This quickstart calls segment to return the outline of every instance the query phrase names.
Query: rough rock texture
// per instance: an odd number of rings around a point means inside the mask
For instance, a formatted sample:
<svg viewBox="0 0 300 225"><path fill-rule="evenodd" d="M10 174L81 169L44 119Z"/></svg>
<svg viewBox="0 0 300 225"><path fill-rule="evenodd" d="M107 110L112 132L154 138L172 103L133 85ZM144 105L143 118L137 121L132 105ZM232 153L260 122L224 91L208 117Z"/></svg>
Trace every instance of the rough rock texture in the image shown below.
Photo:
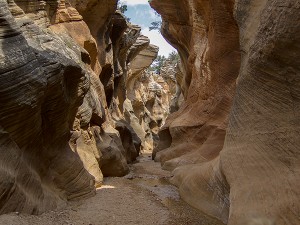
<svg viewBox="0 0 300 225"><path fill-rule="evenodd" d="M169 133L171 137L164 137L172 140L171 145L162 147L160 145L155 150L153 155L157 161L161 161L164 168L172 170L179 165L209 161L217 157L223 146L225 132L228 122L228 117L232 102L235 89L235 83L239 68L240 56L239 49L238 28L233 16L233 5L225 1L211 1L213 2L195 1L190 2L186 1L176 2L167 0L162 2L153 0L151 4L162 16L165 22L163 24L162 33L178 50L182 63L183 77L177 77L178 87L180 87L185 100L180 109L169 117L162 131L164 133Z"/></svg>
<svg viewBox="0 0 300 225"><path fill-rule="evenodd" d="M144 71L142 75L135 79L130 81L133 83L126 87L131 87L128 97L128 101L126 103L126 110L125 116L130 123L132 123L132 127L135 129L137 134L142 137L142 149L146 151L152 151L157 144L159 138L158 133L159 129L164 125L166 119L170 112L169 107L170 109L171 99L175 94L169 90L175 85L175 81L169 85L167 81L162 77L154 73L148 71Z"/></svg>
<svg viewBox="0 0 300 225"><path fill-rule="evenodd" d="M176 66L170 62L166 62L162 69L162 74L159 75L155 73L144 69L148 68L156 57L158 52L158 47L149 44L147 47L140 51L138 55L129 63L129 71L128 80L126 85L128 101L125 106L129 107L126 110L128 121L134 125L132 125L136 132L141 137L143 150L152 151L157 144L159 138L158 133L159 129L164 125L166 119L170 113L170 107L171 103L177 104L176 89L176 81L175 77L181 73L178 69L170 69ZM130 59L135 53L138 48L144 43L150 40L144 36L140 36L135 44L130 49L128 57ZM135 126L138 122L139 126ZM135 112L133 114L129 112Z"/></svg>
<svg viewBox="0 0 300 225"><path fill-rule="evenodd" d="M179 107L180 107L184 100L184 99L180 85L183 75L182 69L182 65L180 60L175 58L176 59L170 59L166 60L161 68L160 75L163 79L166 84L163 85L165 90L168 92L167 99L163 101L165 105L168 103L168 115L171 113L178 111Z"/></svg>
<svg viewBox="0 0 300 225"><path fill-rule="evenodd" d="M300 223L299 161L300 129L299 116L300 98L299 65L298 61L300 53L299 41L300 37L299 16L300 5L298 0L284 1L279 0L251 1L242 0L230 1L215 0L211 1L194 0L190 1L164 1L152 0L151 4L163 17L163 34L179 51L184 67L183 79L179 82L186 100L177 113L172 114L160 133L161 141L154 155L156 160L160 160L165 169L175 169L172 182L179 187L181 196L189 203L202 211L218 218L227 224L235 225L246 224L272 224L281 225L290 224L295 225ZM236 81L239 67L240 73ZM238 86L235 92L235 82ZM239 49L241 53L241 64Z"/></svg>
<svg viewBox="0 0 300 225"><path fill-rule="evenodd" d="M55 208L67 201L91 196L95 194L95 186L101 186L104 176L123 176L129 172L128 163L134 162L140 151L142 143L136 131L131 125L131 120L126 121L122 103L127 97L126 88L128 64L138 56L143 49L154 49L145 66L149 66L156 56L158 49L149 45L149 38L146 44L138 42L139 33L124 33L130 26L132 31L141 29L133 25L128 24L119 11L115 13L117 1L105 0L98 1L54 0L43 1L33 0L0 0L0 107L0 152L1 156L0 183L0 213L15 211L36 214ZM129 50L135 44L135 51Z"/></svg>
<svg viewBox="0 0 300 225"><path fill-rule="evenodd" d="M128 152L134 152L133 146L137 147L143 151L152 151L156 141L159 127L161 126L169 113L169 99L166 99L169 95L165 80L157 81L158 77L145 71L152 63L157 56L159 50L157 46L151 45L148 37L141 35L141 27L132 24L126 23L125 18L117 11L113 18L113 24L111 36L114 54L113 71L111 82L106 82L106 95L110 97L108 101L112 116L115 121L121 121L122 124L127 126L127 130L133 130L136 135L126 135L132 136L134 144L127 145Z"/></svg>
<svg viewBox="0 0 300 225"><path fill-rule="evenodd" d="M37 214L49 209L54 208L63 201L94 195L94 179L84 168L79 156L72 151L68 143L70 136L70 130L78 108L82 102L85 94L89 87L89 73L82 64L79 46L68 48L62 39L42 29L37 25L12 1L0 0L0 15L1 19L0 32L0 54L1 58L0 71L0 88L1 92L0 99L1 109L0 113L1 135L1 182L0 186L1 194L0 213L17 211Z"/></svg>
<svg viewBox="0 0 300 225"><path fill-rule="evenodd" d="M241 72L237 81L238 85L225 143L221 156L222 169L230 186L230 205L229 224L238 224L248 220L252 216L269 219L277 224L290 224L295 225L300 223L300 179L299 175L300 167L299 135L300 131L300 69L299 64L300 48L299 44L300 38L300 1L287 1L273 0L271 1L237 1L235 14L240 30L240 39L242 54Z"/></svg>

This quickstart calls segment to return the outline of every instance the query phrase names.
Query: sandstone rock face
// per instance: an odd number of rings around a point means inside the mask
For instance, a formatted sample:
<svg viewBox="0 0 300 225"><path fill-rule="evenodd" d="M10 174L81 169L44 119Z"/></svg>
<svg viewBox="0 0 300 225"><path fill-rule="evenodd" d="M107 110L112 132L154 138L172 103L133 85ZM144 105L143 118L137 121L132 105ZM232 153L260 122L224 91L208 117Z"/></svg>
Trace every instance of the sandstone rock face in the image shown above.
<svg viewBox="0 0 300 225"><path fill-rule="evenodd" d="M180 84L182 80L183 74L182 69L182 65L180 60L175 58L176 59L168 59L163 65L160 72L160 75L163 79L166 84L163 85L165 90L167 90L168 93L167 98L169 99L164 100L165 104L166 106L168 102L168 115L171 113L178 111L179 107L183 103L184 99L182 92L182 87L181 89Z"/></svg>
<svg viewBox="0 0 300 225"><path fill-rule="evenodd" d="M200 0L188 1L164 1L152 0L151 4L162 16L164 21L163 34L178 50L182 59L184 72L182 81L178 82L186 100L178 111L170 116L166 124L160 132L161 141L154 154L155 159L161 161L165 169L175 170L172 182L179 187L181 195L188 203L205 212L218 218L227 224L235 225L244 224L275 224L279 225L290 224L295 225L300 223L299 162L300 158L299 149L300 139L299 108L300 104L299 91L299 67L297 61L300 53L299 44L300 35L299 18L299 1L283 1L279 0L261 1L238 0L234 1L204 1ZM240 71L237 79L239 67Z"/></svg>
<svg viewBox="0 0 300 225"><path fill-rule="evenodd" d="M131 121L132 125L136 132L141 137L142 143L142 149L146 151L152 151L157 144L158 138L158 132L160 128L164 123L166 119L169 114L169 100L170 98L169 87L166 81L161 77L155 74L148 72L144 72L139 78L134 80L132 89L131 93L128 97L128 100L126 106L126 111L125 115L128 121Z"/></svg>
<svg viewBox="0 0 300 225"><path fill-rule="evenodd" d="M141 27L126 23L125 18L117 11L113 18L113 24L111 38L113 45L114 58L113 67L114 74L112 74L111 82L107 82L106 90L106 95L110 97L108 101L110 111L114 120L122 123L122 126L126 125L128 131L133 130L136 135L131 135L133 143L129 145L136 146L143 151L152 151L155 144L153 140L158 138L157 134L159 128L169 113L169 101L165 101L165 96L169 96L168 91L165 87L160 85L156 78L151 74L145 71L152 63L157 56L159 50L157 46L151 45L148 37L141 35ZM164 80L160 80L164 85L167 84ZM134 152L134 150L129 150L129 152ZM127 141L131 138L126 138Z"/></svg>
<svg viewBox="0 0 300 225"><path fill-rule="evenodd" d="M50 26L51 31L57 34L66 44L68 46L72 47L76 45L80 45L81 59L89 73L89 87L84 97L83 102L77 111L76 117L74 120L71 132L70 146L74 152L78 153L85 167L89 172L89 173L95 177L96 185L97 186L101 185L103 178L99 163L102 156L101 150L97 146L97 142L101 141L99 137L100 128L103 123L109 120L104 88L96 74L99 68L101 68L97 56L93 53L98 51L97 42L92 35L86 23L82 19L78 21L78 17L74 19L71 16L70 19L65 22L63 21L59 22L55 21L56 23ZM74 14L79 15L75 8L70 7L69 5L68 10L74 12ZM56 15L60 13L60 8ZM90 43L87 47L86 43Z"/></svg>
<svg viewBox="0 0 300 225"><path fill-rule="evenodd" d="M300 26L298 22L300 18L300 1L286 1L274 0L272 1L236 1L235 15L240 29L240 39L242 54L241 72L237 81L238 87L230 117L230 121L223 150L220 158L223 172L230 186L230 205L229 224L238 224L251 219L251 216L273 221L277 224L291 224L295 225L300 223L300 191L299 163L300 159L299 143L300 123L299 117L300 99L300 71L299 64L300 48L299 44L300 36ZM257 18L253 22L250 18Z"/></svg>
<svg viewBox="0 0 300 225"><path fill-rule="evenodd" d="M239 47L238 28L233 16L233 5L225 1L217 1L209 3L200 1L192 1L194 2L183 1L179 2L169 1L160 2L155 0L150 3L162 16L164 21L162 29L162 34L177 48L180 55L182 64L183 76L177 78L178 86L184 96L185 100L178 111L169 117L163 130L168 129L172 140L171 146L158 147L154 152L155 160L161 161L164 168L172 170L177 166L193 163L209 161L217 157L223 146L225 132L228 122L228 117L235 89L235 82L238 74L240 58Z"/></svg>
<svg viewBox="0 0 300 225"><path fill-rule="evenodd" d="M157 46L149 45L136 56L129 64L129 75L126 87L128 100L127 105L127 120L134 125L132 125L141 138L142 142L142 149L146 151L152 151L157 146L159 138L158 133L159 129L165 124L166 119L170 113L171 104L178 105L178 101L176 95L180 96L180 91L176 93L176 81L175 76L179 75L180 72L174 63L166 62L161 71L161 74L157 74L144 68L148 68L156 57L158 52ZM129 57L135 55L131 53L137 49L135 45L129 51ZM145 37L139 37L143 40L146 40ZM137 43L142 41L138 39ZM139 126L135 126L138 122Z"/></svg>
<svg viewBox="0 0 300 225"><path fill-rule="evenodd" d="M70 136L70 128L75 118L76 112L89 88L89 74L81 62L80 50L77 45L73 49L65 47L65 43L60 38L41 29L14 2L1 0L0 6L1 27L0 52L1 58L0 73L1 93L0 98L1 109L0 113L1 135L1 197L0 213L15 211L37 214L56 207L63 201L94 195L94 179L84 168L79 156L72 151L68 143Z"/></svg>
<svg viewBox="0 0 300 225"><path fill-rule="evenodd" d="M117 1L105 0L98 1L54 0L43 1L1 0L0 5L0 107L0 141L1 167L0 171L1 183L0 214L15 211L36 214L55 208L69 200L74 200L95 195L95 186L101 186L104 176L123 176L129 172L128 163L133 163L141 150L142 140L146 134L138 133L142 128L139 122L134 125L133 111L129 120L122 104L127 99L126 86L129 77L133 74L129 68L129 63L142 55L148 54L144 66L148 67L156 57L158 48L149 45L149 39L139 34L140 28L129 24L119 12L115 13ZM134 75L137 79L143 68Z"/></svg>

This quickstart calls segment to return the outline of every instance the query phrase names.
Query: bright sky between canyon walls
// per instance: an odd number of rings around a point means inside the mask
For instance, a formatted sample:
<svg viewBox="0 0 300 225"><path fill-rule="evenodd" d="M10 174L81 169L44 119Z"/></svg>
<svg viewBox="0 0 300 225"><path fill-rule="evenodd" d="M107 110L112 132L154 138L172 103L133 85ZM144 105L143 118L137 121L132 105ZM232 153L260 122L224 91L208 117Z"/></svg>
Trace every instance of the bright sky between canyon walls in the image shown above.
<svg viewBox="0 0 300 225"><path fill-rule="evenodd" d="M121 0L120 2L125 4L129 7L126 13L125 11L125 15L129 18L131 23L136 24L142 27L142 34L150 38L151 44L153 44L159 46L159 55L163 55L168 56L171 52L175 50L171 45L169 45L159 32L155 30L151 31L149 31L149 26L152 24L150 23L159 20L159 16L156 16L155 12L150 6L148 2L148 0Z"/></svg>

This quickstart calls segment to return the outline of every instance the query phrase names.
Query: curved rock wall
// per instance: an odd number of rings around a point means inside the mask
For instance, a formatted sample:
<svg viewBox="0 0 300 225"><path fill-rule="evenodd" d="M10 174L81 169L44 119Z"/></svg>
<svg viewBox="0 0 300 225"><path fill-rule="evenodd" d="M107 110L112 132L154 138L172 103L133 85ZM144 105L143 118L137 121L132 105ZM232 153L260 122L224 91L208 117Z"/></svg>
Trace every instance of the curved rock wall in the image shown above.
<svg viewBox="0 0 300 225"><path fill-rule="evenodd" d="M241 71L237 83L237 91L230 118L226 139L220 160L221 167L230 186L230 205L229 224L239 224L245 221L259 219L272 221L276 224L290 224L295 225L300 223L300 179L299 175L300 163L299 139L300 127L299 113L300 101L300 69L299 64L300 48L299 44L300 34L300 5L300 1L285 1L273 0L271 1L236 1L235 15L240 29L240 40L242 55Z"/></svg>
<svg viewBox="0 0 300 225"><path fill-rule="evenodd" d="M178 81L179 85L185 98L185 101L178 111L169 117L163 130L168 129L172 139L172 144L161 150L160 145L154 152L155 160L162 162L164 168L172 170L177 166L186 164L209 161L217 157L223 146L225 132L228 122L228 117L235 89L235 84L239 69L240 59L238 32L238 28L233 16L233 5L225 1L213 1L209 3L205 1L194 1L190 2L186 1L179 2L169 1L160 2L155 0L150 3L162 16L164 20L162 30L162 34L178 49L184 69L184 75L182 79Z"/></svg>
<svg viewBox="0 0 300 225"><path fill-rule="evenodd" d="M55 1L51 0L44 1L0 0L0 108L0 148L1 160L0 177L0 214L15 211L36 214L58 207L68 201L95 195L95 186L101 186L104 176L123 176L129 172L128 163L132 163L140 153L142 143L141 138L145 138L146 133L139 135L138 130L143 128L139 121L134 128L123 109L123 101L127 100L126 86L128 78L132 73L128 67L129 63L144 54L142 50L151 49L151 53L143 64L146 69L156 57L158 48L149 45L149 38L145 44L138 41L139 33L125 33L130 28L141 29L129 24L119 12L115 13L117 0L86 1L66 0ZM134 72L137 80L144 68L138 72ZM127 42L133 36L137 38ZM135 45L135 52L130 48Z"/></svg>
<svg viewBox="0 0 300 225"><path fill-rule="evenodd" d="M128 163L132 163L142 150L151 150L156 146L153 155L156 161L160 161L164 169L174 170L174 176L171 181L178 186L182 197L191 205L229 224L284 224L298 225L300 221L299 138L300 129L299 62L300 53L299 0L262 0L213 0L151 1L151 5L162 15L163 21L162 33L179 52L182 65L174 83L166 78L144 72L157 55L158 48L149 44L149 39L140 34L140 27L128 23L120 12L115 12L117 0L59 0L40 1L36 0L0 0L0 179L0 214L15 211L36 214L61 206L67 201L92 196L95 192L95 186L101 186L104 176L122 176L129 172ZM175 112L165 121L172 95ZM178 101L182 93L185 101L179 106Z"/></svg>
<svg viewBox="0 0 300 225"><path fill-rule="evenodd" d="M253 1L240 0L232 1L223 1L219 0L209 1L196 0L190 1L164 1L152 0L150 4L163 16L163 35L178 49L184 65L184 75L180 85L185 97L185 101L177 113L172 114L160 134L161 140L154 154L155 159L162 162L163 168L175 171L172 182L178 186L182 197L189 203L202 211L214 216L227 224L275 224L279 225L290 224L296 225L300 223L299 186L299 134L300 130L299 117L299 67L297 62L300 53L299 44L299 0L283 1L279 0ZM237 79L239 67L240 71Z"/></svg>
<svg viewBox="0 0 300 225"><path fill-rule="evenodd" d="M94 179L83 167L81 160L71 149L68 143L70 136L70 128L75 118L76 112L89 88L89 74L81 62L80 48L66 48L65 43L58 37L43 30L12 1L0 0L0 10L1 24L0 29L1 37L0 41L1 61L0 71L1 87L0 101L1 105L0 117L1 131L1 200L0 213L15 211L37 214L49 209L55 208L61 202L78 198L94 195Z"/></svg>

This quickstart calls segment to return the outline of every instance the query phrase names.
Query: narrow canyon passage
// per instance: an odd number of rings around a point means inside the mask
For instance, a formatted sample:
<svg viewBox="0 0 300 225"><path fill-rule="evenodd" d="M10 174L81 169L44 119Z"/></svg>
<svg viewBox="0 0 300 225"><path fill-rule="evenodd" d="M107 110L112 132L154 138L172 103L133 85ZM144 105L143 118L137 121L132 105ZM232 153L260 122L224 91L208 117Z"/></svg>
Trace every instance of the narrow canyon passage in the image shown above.
<svg viewBox="0 0 300 225"><path fill-rule="evenodd" d="M169 183L168 180L171 176L170 172L162 170L160 164L156 163L151 160L151 153L146 153L137 158L137 162L130 166L130 173L124 177L114 178L106 178L102 187L97 189L97 194L92 198L78 202L70 202L65 209L48 212L39 216L21 215L14 213L0 216L0 225L122 225L120 224L129 225L175 225L223 225L219 221L201 213L184 202L180 197L177 188Z"/></svg>
<svg viewBox="0 0 300 225"><path fill-rule="evenodd" d="M300 225L300 32L300 0L104 0L0 0L0 225L129 225L133 224L180 225ZM163 39L171 49L166 53L165 46L151 42Z"/></svg>

